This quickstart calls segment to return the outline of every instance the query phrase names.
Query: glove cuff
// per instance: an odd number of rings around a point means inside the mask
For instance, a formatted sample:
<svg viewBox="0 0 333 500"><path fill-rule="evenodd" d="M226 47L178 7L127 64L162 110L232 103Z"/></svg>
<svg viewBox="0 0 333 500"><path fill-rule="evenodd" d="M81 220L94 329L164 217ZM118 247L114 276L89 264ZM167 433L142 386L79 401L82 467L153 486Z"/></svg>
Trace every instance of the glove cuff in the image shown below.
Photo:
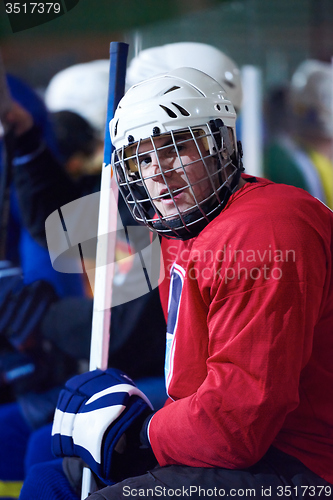
<svg viewBox="0 0 333 500"><path fill-rule="evenodd" d="M141 447L144 448L150 448L151 450L151 446L148 433L148 428L151 420L155 412L149 414L147 418L144 420L140 433L140 439Z"/></svg>

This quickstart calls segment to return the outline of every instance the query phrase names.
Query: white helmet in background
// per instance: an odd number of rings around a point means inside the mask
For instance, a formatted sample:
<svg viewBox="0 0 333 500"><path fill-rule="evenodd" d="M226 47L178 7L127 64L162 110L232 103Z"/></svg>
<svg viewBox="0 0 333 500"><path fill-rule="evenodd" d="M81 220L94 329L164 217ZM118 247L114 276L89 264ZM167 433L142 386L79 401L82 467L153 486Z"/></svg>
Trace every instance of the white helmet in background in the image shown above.
<svg viewBox="0 0 333 500"><path fill-rule="evenodd" d="M192 68L179 68L168 73L156 76L131 87L120 101L110 125L111 141L115 148L112 161L120 191L135 219L164 236L186 240L195 236L214 218L219 214L232 193L237 188L242 167L236 139L235 127L236 115L234 108L225 91L219 83L203 72ZM157 172L147 178L157 180L163 178L164 192L153 198L148 190L144 171L150 162L149 157L154 153L158 160ZM205 174L194 183L197 188L200 183L210 184L203 199L197 199L186 169L190 166L204 169ZM193 204L183 212L178 209L176 197L184 191L191 192L193 196ZM173 207L172 215L163 215L156 207L167 198ZM174 188L174 176L183 176L184 182L181 188ZM185 164L183 159L186 155L187 148L191 148L190 163ZM164 169L166 161L169 165L166 176Z"/></svg>
<svg viewBox="0 0 333 500"><path fill-rule="evenodd" d="M181 67L192 67L201 71L207 74L213 78L226 90L228 97L234 105L236 112L240 111L242 100L242 90L240 70L234 61L220 50L213 46L204 43L188 42L178 42L146 49L141 51L136 57L131 60L127 70L126 79L126 88L158 74L165 73Z"/></svg>
<svg viewBox="0 0 333 500"><path fill-rule="evenodd" d="M322 137L333 138L333 70L330 63L310 59L301 63L292 76L290 88L290 100L294 116L296 120L296 125L301 133L314 135Z"/></svg>
<svg viewBox="0 0 333 500"><path fill-rule="evenodd" d="M45 96L45 101L46 105L51 112L66 111L70 111L76 113L85 119L96 131L101 138L104 137L105 126L107 107L109 76L109 60L96 60L90 62L77 64L69 67L57 73L50 81L46 89Z"/></svg>

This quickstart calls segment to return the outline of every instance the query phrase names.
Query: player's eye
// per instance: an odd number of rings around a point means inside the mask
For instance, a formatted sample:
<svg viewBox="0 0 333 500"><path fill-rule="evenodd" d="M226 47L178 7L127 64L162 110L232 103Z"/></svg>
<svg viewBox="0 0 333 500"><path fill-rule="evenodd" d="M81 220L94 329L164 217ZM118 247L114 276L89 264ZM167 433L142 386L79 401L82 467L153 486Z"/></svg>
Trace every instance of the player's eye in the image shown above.
<svg viewBox="0 0 333 500"><path fill-rule="evenodd" d="M145 169L146 168L151 164L152 160L150 155L146 155L146 156L140 158L140 165L141 169Z"/></svg>
<svg viewBox="0 0 333 500"><path fill-rule="evenodd" d="M179 153L185 150L186 149L186 145L184 144L177 144L177 148L178 152ZM173 150L175 152L176 152L174 147Z"/></svg>

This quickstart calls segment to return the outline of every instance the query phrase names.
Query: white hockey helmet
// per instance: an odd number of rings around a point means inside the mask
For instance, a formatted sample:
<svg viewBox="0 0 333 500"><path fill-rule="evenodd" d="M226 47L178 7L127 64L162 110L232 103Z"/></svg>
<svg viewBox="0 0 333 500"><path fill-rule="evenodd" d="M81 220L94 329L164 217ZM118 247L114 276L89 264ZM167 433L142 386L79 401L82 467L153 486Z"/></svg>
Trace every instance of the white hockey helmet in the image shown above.
<svg viewBox="0 0 333 500"><path fill-rule="evenodd" d="M158 74L166 73L180 67L192 67L201 71L214 78L226 90L228 97L233 104L236 112L239 112L242 104L242 89L240 69L233 60L217 48L208 44L195 42L178 42L150 48L142 50L139 54L130 61L126 75L126 84L127 88Z"/></svg>
<svg viewBox="0 0 333 500"><path fill-rule="evenodd" d="M111 141L115 149L112 161L120 191L135 219L164 236L185 239L195 236L222 210L232 192L237 188L242 167L240 145L236 143L235 125L236 115L233 105L218 82L203 72L192 68L179 68L166 74L156 76L131 87L121 100L110 124ZM209 180L209 195L202 199L196 197L186 169L190 164L183 164L181 148L185 143L194 145L196 158L191 164L196 163L204 166L205 176L195 184ZM158 159L158 172L148 178L162 178L166 190L162 196L152 197L148 189L142 166L147 156L147 143L149 152L155 154ZM170 174L175 171L184 177L186 184L181 190L189 190L193 196L193 205L182 213L177 206L176 195L170 183ZM175 160L172 167L168 167L169 176L165 176L165 169L160 158L166 156L165 146L161 146L161 139L172 148ZM163 197L173 201L174 213L170 216L162 215L156 206ZM210 169L213 162L214 170Z"/></svg>
<svg viewBox="0 0 333 500"><path fill-rule="evenodd" d="M330 63L310 59L301 63L292 76L290 88L290 100L297 127L301 133L314 135L322 137L333 138L333 69Z"/></svg>
<svg viewBox="0 0 333 500"><path fill-rule="evenodd" d="M51 112L66 111L70 111L79 115L83 118L91 125L102 139L104 136L107 106L109 75L109 60L96 60L85 63L76 64L64 69L53 76L48 85L45 92L45 101L46 105Z"/></svg>

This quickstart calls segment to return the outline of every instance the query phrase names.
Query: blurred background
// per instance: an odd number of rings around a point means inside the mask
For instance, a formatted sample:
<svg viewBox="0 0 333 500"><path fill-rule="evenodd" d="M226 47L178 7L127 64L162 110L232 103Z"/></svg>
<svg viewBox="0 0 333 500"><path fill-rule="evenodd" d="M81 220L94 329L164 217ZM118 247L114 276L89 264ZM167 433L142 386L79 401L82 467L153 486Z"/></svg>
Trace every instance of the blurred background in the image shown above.
<svg viewBox="0 0 333 500"><path fill-rule="evenodd" d="M300 62L308 57L329 61L333 53L333 0L158 0L120 0L80 0L75 7L62 16L48 23L13 34L5 10L5 1L0 3L0 45L7 71L23 78L34 87L43 88L54 74L70 65L95 59L108 58L109 45L110 41L124 41L130 44L129 60L141 49L173 42L193 41L211 44L222 50L240 65L256 65L262 72L262 80L265 89L285 82Z"/></svg>
<svg viewBox="0 0 333 500"><path fill-rule="evenodd" d="M87 370L91 335L98 204L73 212L72 224L66 217L66 227L77 229L80 219L86 240L72 246L61 248L65 267L51 264L46 242L45 219L56 213L59 233L52 226L51 235L63 235L63 225L57 210L84 197L95 200L100 189L109 73L109 48L112 41L126 42L129 46L127 75L139 80L141 72L131 72L131 61L140 59L146 49L184 42L210 44L236 63L222 71L221 54L202 57L197 47L185 52L194 64L208 65L214 78L217 71L229 87L230 95L244 95L237 104L237 135L243 143L245 172L303 188L333 208L333 0L57 0L16 1L2 0L0 4L0 49L12 97L32 115L36 127L26 128L21 140L25 144L14 166L14 150L21 141L0 128L0 261L13 270L13 281L5 288L6 281L0 277L0 338L7 342L0 351L0 403L18 401L20 407L0 417L0 484L18 482L17 496L0 488L0 497L18 498L20 486L30 465L49 458L50 428L42 441L36 439L36 458L30 427L40 430L52 421L60 386L73 374ZM156 409L164 402L163 364L165 344L165 325L156 288L149 294L129 298L128 291L141 290L142 273L130 273L133 256L149 243L136 240L130 248L124 232L118 231L116 249L116 271L113 283L113 305L109 364L146 383L138 386L150 397ZM6 10L12 6L57 5L62 11L50 21L36 26L21 23L19 16L8 17ZM157 51L141 67L149 72L178 64L184 56L177 45L176 56ZM26 433L7 430L23 420L22 413L30 426ZM124 204L119 206L124 225L132 225L133 221ZM82 267L82 248L87 249L87 240L92 248ZM42 299L46 305L40 314L35 304ZM5 101L0 84L0 110Z"/></svg>
<svg viewBox="0 0 333 500"><path fill-rule="evenodd" d="M241 69L243 88L243 103L239 128L245 154L245 166L248 172L258 175L262 173L262 152L267 138L277 123L283 127L285 115L279 110L285 111L284 91L297 67L305 60L314 59L331 64L333 53L333 0L158 0L122 0L117 2L113 0L61 0L59 4L64 14L44 24L14 32L5 11L6 0L0 4L0 48L7 72L22 79L43 97L46 88L52 77L63 69L76 64L101 59L108 60L110 41L121 41L129 44L128 63L144 49L176 42L199 42L212 45L233 59Z"/></svg>

